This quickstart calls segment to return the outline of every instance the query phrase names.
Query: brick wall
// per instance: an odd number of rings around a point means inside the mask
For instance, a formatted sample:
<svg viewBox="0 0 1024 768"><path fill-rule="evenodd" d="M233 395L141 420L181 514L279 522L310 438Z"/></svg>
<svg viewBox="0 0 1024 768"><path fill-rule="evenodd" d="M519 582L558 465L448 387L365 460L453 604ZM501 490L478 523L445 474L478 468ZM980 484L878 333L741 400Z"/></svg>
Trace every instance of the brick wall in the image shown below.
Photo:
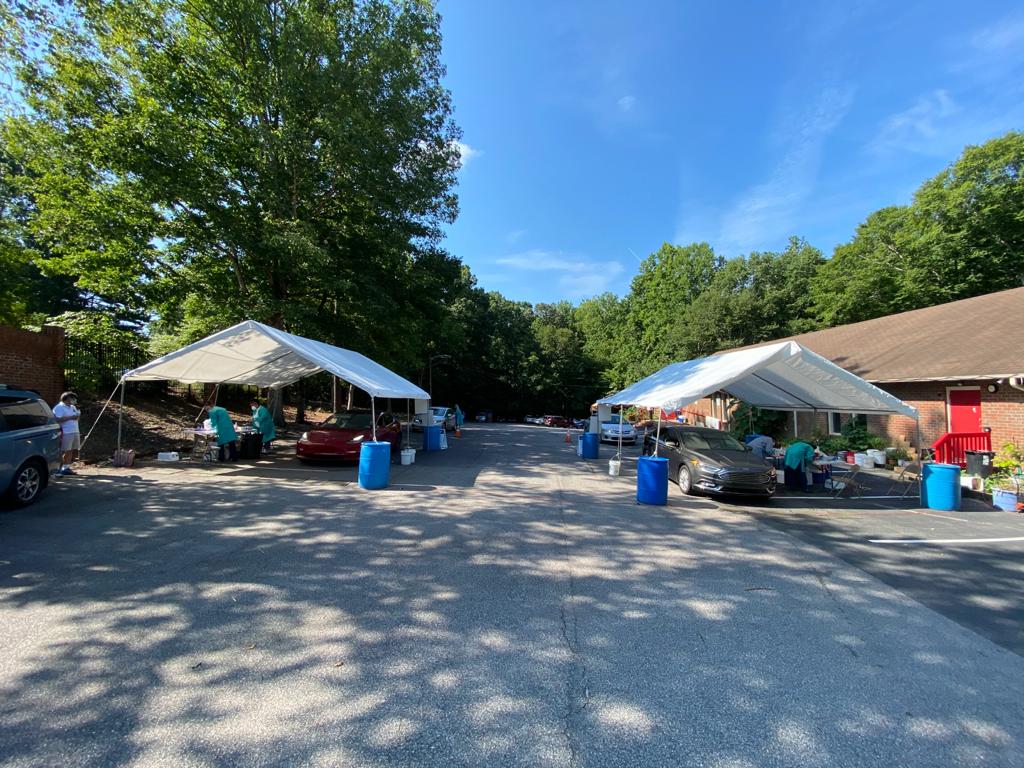
<svg viewBox="0 0 1024 768"><path fill-rule="evenodd" d="M0 325L0 383L36 390L53 406L64 389L63 363L65 338L64 329L46 326L41 332L33 332Z"/></svg>

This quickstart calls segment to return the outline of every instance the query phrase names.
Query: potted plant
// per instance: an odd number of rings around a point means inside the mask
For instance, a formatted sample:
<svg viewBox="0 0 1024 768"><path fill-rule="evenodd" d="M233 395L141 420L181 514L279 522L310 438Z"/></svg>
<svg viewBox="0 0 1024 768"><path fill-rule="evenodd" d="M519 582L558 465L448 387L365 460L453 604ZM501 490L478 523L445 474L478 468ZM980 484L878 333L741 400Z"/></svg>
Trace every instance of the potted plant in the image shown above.
<svg viewBox="0 0 1024 768"><path fill-rule="evenodd" d="M1018 507L1018 495L1020 491L1020 481L1014 476L1003 473L990 475L985 482L985 490L991 494L994 506L1005 511L1016 511Z"/></svg>
<svg viewBox="0 0 1024 768"><path fill-rule="evenodd" d="M901 447L897 447L889 454L900 468L907 466L910 462L910 452L905 448Z"/></svg>

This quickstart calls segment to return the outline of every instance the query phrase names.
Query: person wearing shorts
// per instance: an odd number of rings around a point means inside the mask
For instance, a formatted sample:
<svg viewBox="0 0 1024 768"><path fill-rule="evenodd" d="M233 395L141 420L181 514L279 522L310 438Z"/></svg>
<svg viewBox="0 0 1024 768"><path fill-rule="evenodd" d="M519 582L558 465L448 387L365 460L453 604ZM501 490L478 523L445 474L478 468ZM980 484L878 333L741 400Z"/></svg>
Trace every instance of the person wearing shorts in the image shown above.
<svg viewBox="0 0 1024 768"><path fill-rule="evenodd" d="M79 426L80 412L77 406L77 395L72 392L66 392L61 395L60 403L54 407L53 412L62 430L61 441L61 467L56 474L63 475L77 474L72 470L71 466L78 457L81 443Z"/></svg>

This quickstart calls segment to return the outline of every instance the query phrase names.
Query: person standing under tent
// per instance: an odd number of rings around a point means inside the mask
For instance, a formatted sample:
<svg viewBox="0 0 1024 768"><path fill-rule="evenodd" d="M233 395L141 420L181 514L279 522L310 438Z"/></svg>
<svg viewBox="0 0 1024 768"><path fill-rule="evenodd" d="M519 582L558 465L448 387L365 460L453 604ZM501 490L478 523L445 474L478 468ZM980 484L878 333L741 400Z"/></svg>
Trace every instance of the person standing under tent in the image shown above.
<svg viewBox="0 0 1024 768"><path fill-rule="evenodd" d="M774 441L770 436L762 435L757 435L747 443L752 453L765 459L769 459L773 455L774 449Z"/></svg>
<svg viewBox="0 0 1024 768"><path fill-rule="evenodd" d="M218 460L222 462L226 460L234 462L238 459L237 446L237 435L229 413L221 406L212 406L207 410L211 426L217 433L218 453Z"/></svg>
<svg viewBox="0 0 1024 768"><path fill-rule="evenodd" d="M790 490L799 490L806 491L810 483L810 467L816 454L816 449L803 441L795 441L786 450L784 460L784 477L785 487Z"/></svg>
<svg viewBox="0 0 1024 768"><path fill-rule="evenodd" d="M69 391L62 394L59 402L53 409L54 415L62 430L61 439L61 466L57 473L59 475L76 475L71 466L77 458L80 448L80 430L79 426L80 412L77 406L77 394Z"/></svg>
<svg viewBox="0 0 1024 768"><path fill-rule="evenodd" d="M464 414L457 402L454 409L455 425L457 430L461 430L464 420Z"/></svg>
<svg viewBox="0 0 1024 768"><path fill-rule="evenodd" d="M251 405L254 426L259 430L262 438L262 450L265 454L270 451L271 443L276 437L276 428L269 410L262 404L258 398L252 398Z"/></svg>

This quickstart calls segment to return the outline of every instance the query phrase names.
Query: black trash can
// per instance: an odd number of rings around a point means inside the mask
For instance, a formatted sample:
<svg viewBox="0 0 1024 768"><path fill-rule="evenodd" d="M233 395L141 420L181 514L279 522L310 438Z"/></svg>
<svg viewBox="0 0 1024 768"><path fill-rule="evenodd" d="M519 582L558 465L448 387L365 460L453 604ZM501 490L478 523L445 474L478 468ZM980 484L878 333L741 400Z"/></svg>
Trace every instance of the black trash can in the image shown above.
<svg viewBox="0 0 1024 768"><path fill-rule="evenodd" d="M992 463L995 456L995 452L987 451L979 451L965 450L966 460L966 471L967 475L978 476L982 478L987 478L991 474L992 468Z"/></svg>
<svg viewBox="0 0 1024 768"><path fill-rule="evenodd" d="M243 432L238 436L239 442L239 459L259 459L261 454L262 440L262 435L258 432Z"/></svg>

